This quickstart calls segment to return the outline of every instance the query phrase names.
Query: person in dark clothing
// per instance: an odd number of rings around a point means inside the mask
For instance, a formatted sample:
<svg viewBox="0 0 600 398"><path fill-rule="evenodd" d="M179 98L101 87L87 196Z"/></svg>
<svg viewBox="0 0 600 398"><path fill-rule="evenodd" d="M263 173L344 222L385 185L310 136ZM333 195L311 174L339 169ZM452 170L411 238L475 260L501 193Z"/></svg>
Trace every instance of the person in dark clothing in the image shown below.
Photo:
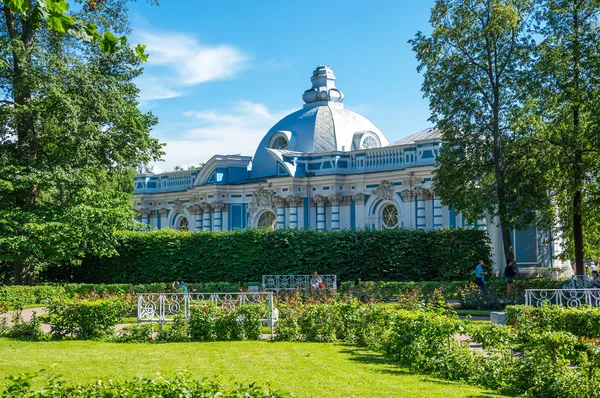
<svg viewBox="0 0 600 398"><path fill-rule="evenodd" d="M508 260L504 271L504 275L506 279L507 284L506 297L508 298L512 298L514 294L514 280L517 275L516 264L515 260Z"/></svg>

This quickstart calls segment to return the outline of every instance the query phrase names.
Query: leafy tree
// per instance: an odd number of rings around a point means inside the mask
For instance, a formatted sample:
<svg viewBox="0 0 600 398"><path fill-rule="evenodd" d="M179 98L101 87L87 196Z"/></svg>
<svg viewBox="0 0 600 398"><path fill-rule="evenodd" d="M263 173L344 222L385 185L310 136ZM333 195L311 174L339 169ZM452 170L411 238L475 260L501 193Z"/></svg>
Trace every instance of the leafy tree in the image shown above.
<svg viewBox="0 0 600 398"><path fill-rule="evenodd" d="M533 44L530 34L533 11L532 1L526 0L437 0L431 14L432 34L428 36L420 32L410 42L420 63L418 70L424 72L423 93L430 100L431 119L442 132L444 145L438 158L439 165L435 173L434 189L445 205L451 205L472 222L486 212L496 219L501 229L504 252L506 259L514 259L514 254L510 233L511 228L524 228L538 218L533 210L548 207L548 194L536 185L545 179L543 163L537 164L531 154L541 150L535 143L531 130L524 120L524 94L521 89L523 73L529 66Z"/></svg>
<svg viewBox="0 0 600 398"><path fill-rule="evenodd" d="M69 12L66 0L0 0L0 138L0 261L13 261L15 283L33 283L35 274L50 263L75 261L86 253L109 255L114 253L114 230L131 227L133 216L129 193L106 182L127 174L130 169L158 158L161 154L161 144L150 136L150 130L157 121L153 114L140 112L137 107L138 90L132 80L141 73L140 61L145 57L142 47L130 48L123 35L129 33L126 0L76 1L78 11Z"/></svg>
<svg viewBox="0 0 600 398"><path fill-rule="evenodd" d="M538 16L539 34L542 38L537 48L537 63L529 81L531 91L536 99L539 120L537 134L545 149L545 156L553 159L549 182L557 210L554 221L561 231L566 244L566 255L575 257L578 274L584 274L584 244L587 243L591 253L600 254L598 247L600 240L600 216L597 209L600 204L600 190L598 184L600 178L600 100L600 2L596 0L543 0ZM584 231L588 238L584 240Z"/></svg>

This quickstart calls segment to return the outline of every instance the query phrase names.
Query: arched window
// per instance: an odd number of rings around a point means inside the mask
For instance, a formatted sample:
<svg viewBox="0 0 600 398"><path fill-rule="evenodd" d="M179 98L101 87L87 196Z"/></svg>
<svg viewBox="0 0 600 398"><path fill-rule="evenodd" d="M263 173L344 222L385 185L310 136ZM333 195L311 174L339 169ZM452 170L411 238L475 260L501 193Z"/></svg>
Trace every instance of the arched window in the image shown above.
<svg viewBox="0 0 600 398"><path fill-rule="evenodd" d="M279 134L274 137L271 141L270 147L273 149L283 150L287 150L288 148L288 142L287 138L283 135Z"/></svg>
<svg viewBox="0 0 600 398"><path fill-rule="evenodd" d="M398 228L399 220L399 216L397 207L391 203L384 206L382 210L382 227L386 229L391 229Z"/></svg>
<svg viewBox="0 0 600 398"><path fill-rule="evenodd" d="M359 149L364 149L377 148L381 146L377 137L371 133L366 133L361 137Z"/></svg>
<svg viewBox="0 0 600 398"><path fill-rule="evenodd" d="M179 222L178 229L181 231L188 231L189 229L189 224L187 218L183 217L179 220Z"/></svg>
<svg viewBox="0 0 600 398"><path fill-rule="evenodd" d="M270 211L264 211L260 216L257 222L257 229L271 230L275 229L277 220L276 221L276 217L274 213Z"/></svg>

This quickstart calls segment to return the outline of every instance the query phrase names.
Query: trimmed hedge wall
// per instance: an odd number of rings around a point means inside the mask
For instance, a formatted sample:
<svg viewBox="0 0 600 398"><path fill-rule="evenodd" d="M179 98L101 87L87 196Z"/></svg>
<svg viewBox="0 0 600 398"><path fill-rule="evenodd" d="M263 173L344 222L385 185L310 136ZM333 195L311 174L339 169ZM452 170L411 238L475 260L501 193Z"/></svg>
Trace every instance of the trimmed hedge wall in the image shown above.
<svg viewBox="0 0 600 398"><path fill-rule="evenodd" d="M415 281L443 281L471 279L474 261L481 259L490 266L490 250L487 233L472 229L447 229L431 231L402 229L385 231L369 230L316 232L312 230L292 230L274 231L248 230L216 233L202 232L189 233L166 230L147 232L120 232L118 251L119 255L111 258L85 258L81 266L74 268L56 268L48 271L48 280L94 283L152 283L180 279L197 282L226 281L230 282L259 281L263 274L306 274L316 271L322 274L337 274L340 281L348 280Z"/></svg>

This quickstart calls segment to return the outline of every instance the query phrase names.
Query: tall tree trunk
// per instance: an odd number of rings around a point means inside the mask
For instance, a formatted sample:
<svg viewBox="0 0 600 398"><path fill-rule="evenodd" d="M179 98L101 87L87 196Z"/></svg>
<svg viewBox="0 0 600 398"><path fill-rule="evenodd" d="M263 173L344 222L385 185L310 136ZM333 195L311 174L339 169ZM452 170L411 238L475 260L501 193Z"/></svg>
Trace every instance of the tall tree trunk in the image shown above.
<svg viewBox="0 0 600 398"><path fill-rule="evenodd" d="M582 193L579 188L574 194L573 199L573 232L575 253L576 271L576 275L585 275L584 262L584 248L583 237L582 214Z"/></svg>
<svg viewBox="0 0 600 398"><path fill-rule="evenodd" d="M36 29L35 25L29 23L29 16L18 19L8 7L4 6L5 24L10 38L13 42L12 46L12 59L13 101L15 105L25 109L30 106L33 95L31 85L28 76L31 60L31 53L35 40ZM20 115L16 121L17 147L22 165L26 167L35 165L37 158L37 140L33 118L25 112ZM21 255L14 259L14 284L34 284L34 271L33 266L24 264ZM25 211L29 210L34 206L36 199L36 187L20 189L16 194L15 205ZM32 8L34 3L30 0L30 5ZM18 41L22 46L14 44Z"/></svg>
<svg viewBox="0 0 600 398"><path fill-rule="evenodd" d="M583 198L582 185L584 181L584 174L582 170L583 154L581 150L577 147L573 161L573 175L574 188L573 203L573 234L577 275L584 275L585 271L584 266L584 244L582 218L582 204ZM579 0L574 0L573 19L573 68L574 90L575 98L572 98L573 104L573 131L574 135L573 139L574 145L579 146L580 124L580 64L579 19Z"/></svg>
<svg viewBox="0 0 600 398"><path fill-rule="evenodd" d="M493 117L494 161L494 167L498 205L498 209L499 221L502 235L503 249L506 261L515 259L513 247L510 235L510 230L507 226L506 220L508 212L506 200L505 183L505 176L501 162L500 123L500 117L499 113L500 107L500 94L498 78L491 80L494 88ZM501 267L503 264L497 264Z"/></svg>

